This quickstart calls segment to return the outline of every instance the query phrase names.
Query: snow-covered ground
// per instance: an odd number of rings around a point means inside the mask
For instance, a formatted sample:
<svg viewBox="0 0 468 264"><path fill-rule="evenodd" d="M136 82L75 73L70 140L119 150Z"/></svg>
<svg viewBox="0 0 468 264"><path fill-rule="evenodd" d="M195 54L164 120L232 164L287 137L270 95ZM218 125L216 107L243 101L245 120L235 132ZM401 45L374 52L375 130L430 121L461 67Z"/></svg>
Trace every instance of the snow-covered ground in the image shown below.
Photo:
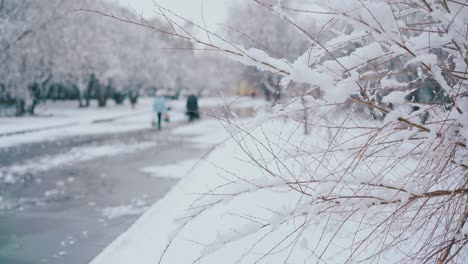
<svg viewBox="0 0 468 264"><path fill-rule="evenodd" d="M0 136L0 147L9 147L21 144L53 140L72 136L98 134L107 133L118 133L135 130L150 128L151 112L151 99L142 99L134 110L128 105L113 105L103 108L99 108L95 106L80 109L76 107L76 102L64 102L50 103L38 109L38 116L17 118L13 117L4 118L0 118L0 135L7 135L5 136Z"/></svg>
<svg viewBox="0 0 468 264"><path fill-rule="evenodd" d="M172 123L166 124L160 132L149 129L151 117L151 100L138 106L136 110L131 110L129 106L112 106L108 109L77 109L75 104L57 104L48 107L49 115L45 116L43 111L36 117L4 119L10 123L9 131L24 132L0 137L1 145L13 147L0 148L0 213L2 217L2 233L6 242L0 245L0 263L34 263L38 259L46 263L65 263L76 264L87 263L100 251L170 189L189 169L190 163L203 156L207 149L205 144L194 146L191 142L195 135L184 132L193 128L183 116L185 101L170 102ZM222 115L224 100L209 98L200 100L202 109ZM58 125L78 119L78 124L66 128L70 133L65 132L65 127L57 127L40 131L34 130L48 125ZM62 245L63 237L75 237L71 245L67 241ZM202 116L205 125L210 123L210 116ZM143 168L150 168L151 174L140 172ZM61 225L49 225L59 219ZM86 119L80 115L94 114ZM93 132L81 132L89 127ZM86 237L81 237L80 232L86 232ZM175 165L178 170L170 169Z"/></svg>
<svg viewBox="0 0 468 264"><path fill-rule="evenodd" d="M198 260L202 263L316 263L373 262L383 244L374 243L366 238L374 232L374 225L393 236L406 229L424 239L426 234L421 234L405 219L390 225L380 225L379 221L392 214L391 204L408 200L421 192L407 176L418 168L420 161L418 155L406 155L401 166L395 166L392 157L398 152L404 153L415 146L413 141L405 141L397 145L368 145L367 136L378 125L378 121L356 118L352 120L338 117L336 122L342 126L351 125L356 129L342 129L333 123L328 126L311 128L310 135L303 135L303 124L281 116L281 108L274 109L273 118L259 110L253 117L242 119L233 111L219 107L218 118L207 118L166 131L168 138L177 137L200 149L212 149L207 154L198 158L189 157L136 167L136 171L155 179L176 179L180 180L164 197L151 206L146 201L139 199L97 208L102 223L123 217L144 214L139 220L91 261L92 264L163 263L191 263ZM140 141L132 145L90 146L71 149L62 156L54 155L2 168L4 175L20 174L30 171L47 170L65 163L80 162L121 153L137 152L155 146L151 141ZM352 194L365 198L357 203L350 198L337 214L333 216L334 206L322 205L321 197L336 191L338 195L350 196L350 186L366 195ZM378 255L380 263L401 263L407 252L401 251L419 242L408 238L398 246ZM359 144L364 144L370 153L379 153L366 168L360 168L340 178L353 164L356 151L360 151ZM147 116L116 118L112 122L96 123L86 121L91 125L107 124L109 129L130 122L140 124L129 129L144 129L149 127L150 111ZM234 99L231 108L246 106L261 106L265 102ZM390 142L401 140L406 131L392 131L382 136ZM209 109L224 105L225 100L217 99L202 101ZM183 112L184 102L172 102L173 111ZM59 186L43 195L53 197L61 190ZM377 201L390 206L369 207ZM26 138L23 142L29 142L29 134L17 134ZM378 188L368 191L370 185ZM346 221L342 221L341 215L346 215ZM79 135L80 129L72 130ZM352 210L359 212L347 215ZM65 135L48 134L60 137Z"/></svg>
<svg viewBox="0 0 468 264"><path fill-rule="evenodd" d="M198 160L189 160L167 166L142 168L142 171L155 176L164 172L170 171L170 175L174 177L182 178L182 181L173 188L168 194L149 209L129 230L124 233L91 262L93 264L116 263L114 264L125 263L155 263L162 252L172 233L177 229L177 224L173 221L189 207L193 197L190 193L197 191L199 187L210 183L206 180L216 174L216 167L205 170L210 163L203 158ZM205 146L210 145L218 148L222 143L230 138L230 135L226 129L225 124L218 120L206 120L194 123L186 127L175 130L173 133L190 137L191 142ZM207 159L214 155L227 155L216 150L206 157ZM231 158L228 156L221 156L220 158ZM188 252L184 252L184 254L180 254L182 258ZM171 263L187 263L177 261Z"/></svg>
<svg viewBox="0 0 468 264"><path fill-rule="evenodd" d="M148 98L143 98L136 106L135 110L132 110L128 103L121 105L115 105L110 101L108 106L100 108L93 104L87 108L77 108L77 101L58 101L54 102L50 101L37 107L36 116L14 117L4 117L0 118L2 125L0 128L0 134L17 133L23 131L35 130L58 126L65 126L68 124L85 124L95 121L127 116L132 115L138 115L146 111L151 104L151 100Z"/></svg>
<svg viewBox="0 0 468 264"><path fill-rule="evenodd" d="M204 256L201 263L233 263L239 260L245 249L242 245L211 255L224 243L220 240L226 239L216 232L231 225L237 226L239 230L233 230L229 236L236 237L236 232L244 232L253 229L241 215L235 220L223 217L229 215L229 209L235 211L243 207L251 213L258 209L255 215L259 217L271 217L271 212L266 209L278 204L281 193L277 194L265 192L241 198L233 203L227 201L220 203L220 208L216 208L216 199L208 201L205 205L213 201L213 209L200 219L192 218L190 207L204 194L208 194L210 190L218 185L237 178L256 181L261 185L261 180L265 175L261 168L251 163L249 158L243 150L238 146L240 131L239 127L250 127L257 121L253 118L244 120L235 119L227 121L213 120L203 121L173 132L176 134L190 136L192 141L205 146L209 144L214 146L213 152L199 160L191 160L165 167L144 168L145 172L157 175L159 170L164 171L169 168L172 175L187 176L164 197L159 201L128 230L110 245L90 263L94 264L118 263L157 263L169 242L173 241L165 255L163 263L191 263L200 256ZM270 125L267 132L271 135L283 130L283 132L297 130L296 124L292 123L287 124L275 123ZM214 243L210 247L206 248L210 243ZM262 213L260 208L265 208ZM256 131L257 135L262 132Z"/></svg>
<svg viewBox="0 0 468 264"><path fill-rule="evenodd" d="M146 211L147 209L148 211L148 206L144 200L139 199L133 201L129 204L121 205L120 206L108 207L101 209L101 212L103 216L110 220L126 216L136 215L140 215Z"/></svg>
<svg viewBox="0 0 468 264"><path fill-rule="evenodd" d="M182 178L188 174L193 167L197 164L199 160L184 160L176 163L159 166L144 167L140 171L144 173L148 174L154 177L166 177L178 179Z"/></svg>
<svg viewBox="0 0 468 264"><path fill-rule="evenodd" d="M110 103L108 107L102 108L95 106L80 109L76 107L76 102L49 102L45 105L41 105L37 110L38 116L17 118L15 117L4 117L0 118L0 148L35 142L47 141L62 138L81 135L85 135L113 133L120 133L124 132L151 128L151 121L153 117L152 110L152 98L141 98L135 109L131 109L130 105L115 105ZM207 109L220 107L226 104L236 108L257 106L264 104L263 100L246 97L213 97L209 98L200 98L199 102L200 108ZM168 106L171 107L170 116L171 122L176 122L187 119L184 114L185 110L185 100L182 99L177 101L167 101Z"/></svg>
<svg viewBox="0 0 468 264"><path fill-rule="evenodd" d="M193 160L182 166L171 166L172 175L187 175L168 194L149 209L140 219L93 260L90 264L163 263L375 263L403 263L408 249L418 245L431 232L415 228L413 223L404 219L392 224L378 224L393 214L392 202L407 201L411 195L419 193L406 176L417 168L420 161L417 156L408 156L403 165L388 169L394 161L389 157L397 151L405 151L414 147L413 142L405 142L394 149L372 146L369 151L379 150L380 156L367 165L369 169L359 169L342 179L341 174L353 163L351 146L364 142L367 138L364 127L371 127L377 123L371 120L359 120L361 128L348 131L315 128L308 137L302 133L302 123L284 119L263 120L262 126L257 126L260 115L251 119L210 120L196 123L174 133L184 134L200 144L210 144L216 147L192 168ZM345 197L351 195L360 196L349 191L350 186L365 186L358 191L364 191L375 182L387 186L397 186L392 189L383 188L373 191L369 199L356 202L351 199L334 214L334 205L321 204L320 197L333 192L342 192ZM411 235L397 246L374 243L369 237L378 232L392 236L398 236L403 231L410 230ZM376 200L390 206L370 207ZM402 137L397 132L388 136L390 141ZM323 153L334 153L330 158L321 158ZM156 173L157 168L148 168L147 172ZM390 249L381 252L382 246Z"/></svg>
<svg viewBox="0 0 468 264"><path fill-rule="evenodd" d="M176 137L196 148L212 150L200 158L189 157L138 167L137 171L154 179L175 179L180 180L164 197L151 206L142 199L96 208L103 223L128 216L144 214L139 220L92 260L90 264L165 263L266 263L336 263L353 262L374 263L377 255L380 263L403 263L406 253L403 249L419 244L427 235L405 219L388 225L379 225L380 221L393 214L392 204L407 201L422 193L407 176L418 168L420 161L418 155L406 155L400 166L395 166L393 157L398 151L403 153L415 147L414 141L405 141L397 145L368 145L368 134L378 125L378 121L356 117L352 120L338 116L329 124L355 125L355 130L328 126L310 128L310 135L303 135L303 124L281 116L281 108L276 109L271 118L260 108L251 118L239 118L237 113L222 107L218 118L204 118L200 121L167 130L167 137ZM132 145L90 146L68 150L64 156L49 156L4 168L4 174L24 173L30 170L46 170L64 163L80 162L114 154L136 152L155 146L152 142L141 141ZM420 240L406 239L397 247L388 244L389 250L379 253L384 244L374 243L366 238L377 232L373 229L397 237L402 230L408 230ZM380 153L364 168L358 168L340 178L353 165L355 153L363 143L367 151ZM361 201L348 200L337 206L339 210L334 214L334 204L320 198L336 191L336 195L363 197ZM390 143L402 139L405 130L383 135ZM215 108L224 104L224 100L204 101L207 106ZM175 102L172 109L183 109L183 102ZM118 119L108 123L112 126L119 123ZM350 193L351 185L358 193ZM241 101L231 107L243 106ZM369 190L369 186L377 186L375 190ZM249 101L249 106L257 101ZM49 196L57 195L52 191Z"/></svg>

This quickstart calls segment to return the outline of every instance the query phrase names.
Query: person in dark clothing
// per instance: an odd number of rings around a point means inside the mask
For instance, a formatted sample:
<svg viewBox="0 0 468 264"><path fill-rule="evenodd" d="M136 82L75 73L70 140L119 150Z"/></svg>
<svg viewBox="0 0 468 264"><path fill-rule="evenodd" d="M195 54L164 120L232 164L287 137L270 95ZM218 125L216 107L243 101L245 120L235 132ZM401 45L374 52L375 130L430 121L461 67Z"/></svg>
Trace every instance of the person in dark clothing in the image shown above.
<svg viewBox="0 0 468 264"><path fill-rule="evenodd" d="M199 118L198 103L198 98L193 94L192 94L188 96L186 105L187 109L186 114L188 115L189 119L190 122L194 120Z"/></svg>

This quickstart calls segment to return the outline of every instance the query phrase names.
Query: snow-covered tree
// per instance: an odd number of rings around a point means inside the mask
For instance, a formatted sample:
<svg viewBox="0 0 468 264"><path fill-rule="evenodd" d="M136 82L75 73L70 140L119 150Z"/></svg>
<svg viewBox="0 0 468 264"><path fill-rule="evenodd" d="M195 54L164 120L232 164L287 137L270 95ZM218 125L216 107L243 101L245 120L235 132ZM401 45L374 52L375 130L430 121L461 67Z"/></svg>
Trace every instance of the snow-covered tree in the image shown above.
<svg viewBox="0 0 468 264"><path fill-rule="evenodd" d="M307 40L302 37L301 33L294 29L293 25L284 22L281 17L276 15L263 7L250 1L239 1L229 10L229 14L224 28L227 32L227 36L230 41L239 44L248 49L252 48L261 49L268 53L271 56L277 58L284 58L291 60L304 53L311 44ZM304 25L308 30L317 31L313 23ZM273 3L276 1L268 1Z"/></svg>
<svg viewBox="0 0 468 264"><path fill-rule="evenodd" d="M63 1L57 0L51 0L43 2L23 0L21 1L6 1L2 2L2 10L0 14L0 30L2 33L0 36L0 79L3 85L7 88L6 93L17 100L17 114L21 114L26 111L33 113L39 99L40 91L50 78L52 67L52 59L48 51L48 47L52 44L50 37L47 33L48 27L57 20L57 12L63 6Z"/></svg>
<svg viewBox="0 0 468 264"><path fill-rule="evenodd" d="M196 62L192 44L151 30L159 26L167 32L171 29L157 18L147 20L127 9L106 1L82 0L53 0L39 1L22 0L20 1L3 1L0 16L0 61L0 81L2 88L3 97L17 100L17 115L23 114L26 110L32 114L36 105L48 95L48 87L74 87L79 93L79 106L88 106L91 99L97 99L99 106L105 106L108 98L113 95L117 102L121 103L124 96L128 96L133 106L140 94L140 90L149 86L167 89L178 90L193 84L198 75L193 73L194 69L203 70L195 66ZM110 18L96 13L108 13L146 25L142 28L122 21L118 22ZM187 52L178 52L177 48L184 48Z"/></svg>
<svg viewBox="0 0 468 264"><path fill-rule="evenodd" d="M301 36L301 32L296 31L293 25L284 22L281 17L274 14L264 7L249 1L238 1L229 12L225 27L227 32L227 38L234 43L242 45L245 49L255 48L265 51L269 56L280 59L292 60L307 50L311 44L306 39ZM253 68L246 69L244 78L252 84L259 87L265 94L268 100L274 99L276 102L284 91L279 84L279 78L275 73L258 71ZM318 31L313 22L302 26L313 32ZM268 5L276 1L269 1Z"/></svg>

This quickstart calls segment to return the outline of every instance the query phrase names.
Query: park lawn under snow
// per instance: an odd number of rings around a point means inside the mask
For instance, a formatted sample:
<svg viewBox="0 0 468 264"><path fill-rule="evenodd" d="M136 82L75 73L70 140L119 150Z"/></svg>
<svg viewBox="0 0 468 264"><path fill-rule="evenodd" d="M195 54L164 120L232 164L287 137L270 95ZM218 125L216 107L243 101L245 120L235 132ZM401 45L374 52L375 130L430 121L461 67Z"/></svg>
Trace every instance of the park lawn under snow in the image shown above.
<svg viewBox="0 0 468 264"><path fill-rule="evenodd" d="M153 117L152 108L153 98L141 98L135 109L131 109L130 105L115 105L111 103L106 108L99 108L95 105L88 108L78 108L75 102L63 102L49 103L39 106L37 112L38 116L16 117L4 117L0 118L0 148L36 142L55 140L73 136L86 135L109 133L120 133L124 132L151 128L151 121ZM257 100L249 98L231 97L226 98L220 97L200 98L199 105L203 108L211 108L220 107L227 103L233 107L244 107L248 105L259 105L264 104L264 100ZM167 100L167 104L171 107L169 114L172 122L176 122L186 120L185 114L185 99L175 101Z"/></svg>
<svg viewBox="0 0 468 264"><path fill-rule="evenodd" d="M319 212L324 208L310 206L310 198L299 192L292 191L286 182L306 180L311 170L319 178L330 183L317 186L314 196L331 192L337 185L327 169L335 167L338 171L348 165L347 157L342 150L330 160L320 161L329 165L321 168L316 161L301 161L303 148L319 153L331 150L328 142L334 136L318 128L308 136L303 136L301 124L296 122L276 119L265 122L261 127L256 127L257 120L218 122L216 127L214 121L197 123L179 133L195 133L194 140L204 144L218 144L216 148L206 157L162 199L143 215L140 219L93 260L90 264L120 264L135 263L144 264L157 263L165 251L161 263L192 263L197 259L202 263L293 263L338 263L363 261L362 256L368 257L380 250L380 245L368 241L360 247L352 247L353 242L364 238L372 232L372 227L362 227L360 221L367 214L383 219L388 212L384 209L375 211L371 209L354 215L343 226L341 219L322 217ZM395 250L390 250L380 256L380 263L399 263L405 252ZM361 171L343 182L350 185L372 178L371 172ZM393 170L394 180L414 168L418 162L410 159L405 166ZM346 141L360 132L345 132L339 141L344 143L332 146L334 151L348 148ZM389 162L387 157L368 165L377 171L386 167ZM398 193L381 193L382 199L405 199ZM282 156L285 164L278 164L274 157ZM352 250L364 254L353 259ZM395 225L390 232L399 232L401 227ZM405 244L410 249L414 241L408 240ZM292 175L304 175L294 179ZM273 178L269 171L278 176ZM366 263L373 263L371 258ZM363 204L355 206L367 207Z"/></svg>
<svg viewBox="0 0 468 264"><path fill-rule="evenodd" d="M134 112L128 104L116 105L110 101L108 106L100 108L93 104L87 108L77 108L77 101L65 101L47 102L38 106L36 112L36 116L14 117L4 117L0 118L2 125L0 128L0 134L17 133L17 132L40 129L57 126L65 126L68 124L84 124L96 121L109 119L131 115L137 115L141 113L151 106L151 100L148 98L143 98L136 106Z"/></svg>
<svg viewBox="0 0 468 264"><path fill-rule="evenodd" d="M128 105L110 105L104 108L99 108L95 105L88 108L81 108L76 107L76 102L66 102L48 103L39 108L37 116L16 117L0 118L0 147L11 147L17 145L45 141L50 141L75 136L108 133L117 133L148 128L150 127L151 113L151 107L152 99L141 100L134 110Z"/></svg>

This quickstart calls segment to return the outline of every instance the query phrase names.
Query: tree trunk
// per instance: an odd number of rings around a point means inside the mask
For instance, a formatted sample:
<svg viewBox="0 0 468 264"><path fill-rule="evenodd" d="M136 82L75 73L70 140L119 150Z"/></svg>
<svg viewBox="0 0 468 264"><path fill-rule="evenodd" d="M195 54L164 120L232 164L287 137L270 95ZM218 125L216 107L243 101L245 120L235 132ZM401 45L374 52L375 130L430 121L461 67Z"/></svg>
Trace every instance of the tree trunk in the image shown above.
<svg viewBox="0 0 468 264"><path fill-rule="evenodd" d="M36 107L39 103L41 99L42 91L41 92L41 87L44 87L47 81L42 84L42 85L38 83L35 83L30 86L29 87L29 93L32 100L32 101L31 105L27 108L27 112L32 115L33 115Z"/></svg>
<svg viewBox="0 0 468 264"><path fill-rule="evenodd" d="M90 103L90 98L91 100L90 95L90 93L89 88L88 88L85 94L85 103L84 107L89 107Z"/></svg>
<svg viewBox="0 0 468 264"><path fill-rule="evenodd" d="M99 85L96 90L97 99L98 103L98 107L100 107L101 108L106 106L107 102L107 98L106 89L100 85Z"/></svg>
<svg viewBox="0 0 468 264"><path fill-rule="evenodd" d="M88 86L85 93L85 103L84 107L89 107L90 105L91 96L92 88L91 86Z"/></svg>
<svg viewBox="0 0 468 264"><path fill-rule="evenodd" d="M90 78L86 91L85 96L86 102L85 107L89 107L91 98L92 96L97 97L100 95L97 92L98 87L99 83L94 74L90 76Z"/></svg>
<svg viewBox="0 0 468 264"><path fill-rule="evenodd" d="M24 115L25 111L25 101L22 99L16 99L16 104L15 102L16 108L15 116L16 114L16 116L20 116Z"/></svg>
<svg viewBox="0 0 468 264"><path fill-rule="evenodd" d="M83 108L84 107L83 100L83 96L81 91L79 89L78 92L78 104L79 108Z"/></svg>
<svg viewBox="0 0 468 264"><path fill-rule="evenodd" d="M39 100L33 99L33 101L31 105L30 106L29 108L28 106L28 112L30 115L34 115L35 113L35 109L39 102Z"/></svg>

